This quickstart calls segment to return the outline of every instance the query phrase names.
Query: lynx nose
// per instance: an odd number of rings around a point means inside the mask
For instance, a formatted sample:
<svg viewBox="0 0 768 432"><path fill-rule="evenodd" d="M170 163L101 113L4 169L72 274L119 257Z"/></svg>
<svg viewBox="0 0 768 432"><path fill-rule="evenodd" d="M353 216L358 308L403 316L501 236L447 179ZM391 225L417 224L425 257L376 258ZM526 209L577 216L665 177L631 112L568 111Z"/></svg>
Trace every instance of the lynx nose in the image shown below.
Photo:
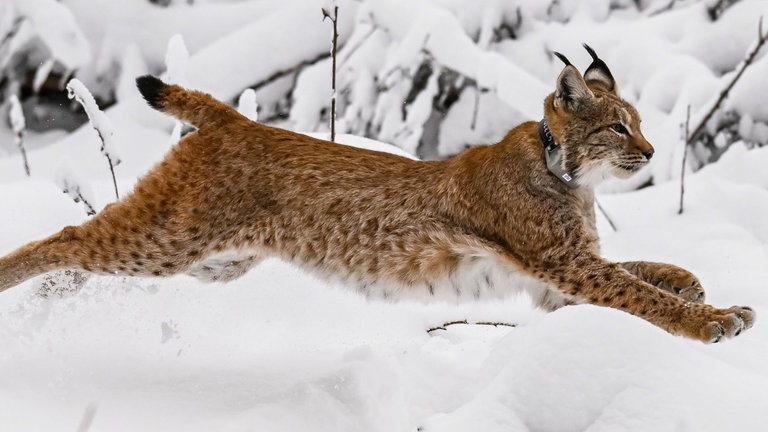
<svg viewBox="0 0 768 432"><path fill-rule="evenodd" d="M649 160L652 158L652 157L654 153L654 149L651 149L642 153L648 161Z"/></svg>

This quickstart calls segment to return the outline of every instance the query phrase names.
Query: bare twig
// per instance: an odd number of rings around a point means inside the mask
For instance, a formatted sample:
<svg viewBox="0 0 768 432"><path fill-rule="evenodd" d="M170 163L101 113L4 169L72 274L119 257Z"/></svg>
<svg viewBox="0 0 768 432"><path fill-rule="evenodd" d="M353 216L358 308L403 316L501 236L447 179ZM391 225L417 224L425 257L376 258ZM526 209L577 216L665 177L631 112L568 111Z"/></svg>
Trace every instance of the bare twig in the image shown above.
<svg viewBox="0 0 768 432"><path fill-rule="evenodd" d="M345 45L345 50L339 56L338 62L342 65L349 60L378 29L376 26L371 26L370 30L354 45Z"/></svg>
<svg viewBox="0 0 768 432"><path fill-rule="evenodd" d="M684 180L686 168L687 160L688 149L689 133L689 127L691 107L689 104L686 111L686 118L684 126L683 153L681 172L680 197L678 214L682 214L684 207Z"/></svg>
<svg viewBox="0 0 768 432"><path fill-rule="evenodd" d="M651 17L659 15L663 13L671 10L675 7L677 0L670 0L668 4L667 5L660 8L649 13L648 16Z"/></svg>
<svg viewBox="0 0 768 432"><path fill-rule="evenodd" d="M476 128L480 102L481 92L479 88L476 88L475 95L474 105L471 123L470 128L473 132Z"/></svg>
<svg viewBox="0 0 768 432"><path fill-rule="evenodd" d="M617 231L617 227L616 226L605 210L601 205L597 199L595 199L595 203L598 209L607 221L615 233Z"/></svg>
<svg viewBox="0 0 768 432"><path fill-rule="evenodd" d="M763 33L763 17L761 16L759 21L757 42L751 52L747 55L740 68L729 84L721 92L718 99L689 135L686 141L686 146L691 145L705 128L707 123L717 111L728 96L730 91L741 77L747 67L751 65L759 52L768 39L768 33Z"/></svg>
<svg viewBox="0 0 768 432"><path fill-rule="evenodd" d="M729 8L741 0L718 0L715 4L708 7L707 10L710 17L714 22L721 17L725 12Z"/></svg>
<svg viewBox="0 0 768 432"><path fill-rule="evenodd" d="M337 51L338 29L337 31L338 10L338 6L334 6L334 13L332 17L327 10L323 8L322 11L324 21L327 17L332 23L333 27L332 50L332 90L330 120L331 138L331 142L335 142L335 131L336 109L336 71Z"/></svg>
<svg viewBox="0 0 768 432"><path fill-rule="evenodd" d="M119 194L114 168L116 164L108 152L104 151L106 145L105 138L101 131L97 128L95 128L99 137L102 142L102 151L104 155L107 160L113 182L114 191L117 200L119 200ZM119 163L119 159L117 162Z"/></svg>
<svg viewBox="0 0 768 432"><path fill-rule="evenodd" d="M514 328L518 326L515 324L500 322L480 321L473 324L478 325L483 325L497 327L509 327Z"/></svg>
<svg viewBox="0 0 768 432"><path fill-rule="evenodd" d="M500 322L482 321L471 323L466 320L458 320L456 321L447 322L439 326L430 328L425 332L430 333L439 330L447 330L447 327L455 325L481 325L499 327L499 326L510 327L514 328L518 325L515 324Z"/></svg>
<svg viewBox="0 0 768 432"><path fill-rule="evenodd" d="M83 196L78 185L71 185L67 183L66 178L61 186L63 191L63 192L71 197L75 203L82 202L85 208L86 214L91 217L97 213L95 209L91 203Z"/></svg>

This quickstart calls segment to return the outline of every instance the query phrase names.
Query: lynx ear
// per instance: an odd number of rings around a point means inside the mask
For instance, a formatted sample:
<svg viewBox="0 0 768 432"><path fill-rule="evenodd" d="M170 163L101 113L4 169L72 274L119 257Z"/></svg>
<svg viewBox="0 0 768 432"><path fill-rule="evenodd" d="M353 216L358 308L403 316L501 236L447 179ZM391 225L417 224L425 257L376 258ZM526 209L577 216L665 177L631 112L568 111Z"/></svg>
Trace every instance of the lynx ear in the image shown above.
<svg viewBox="0 0 768 432"><path fill-rule="evenodd" d="M594 95L587 85L581 75L575 67L571 65L567 65L560 74L557 80L554 103L556 107L562 107L567 111L572 112L578 109L582 103L594 97Z"/></svg>
<svg viewBox="0 0 768 432"><path fill-rule="evenodd" d="M600 59L592 48L586 44L582 44L592 58L592 62L585 72L584 78L587 82L592 81L605 87L610 92L617 94L617 90L615 81L609 69L603 60Z"/></svg>

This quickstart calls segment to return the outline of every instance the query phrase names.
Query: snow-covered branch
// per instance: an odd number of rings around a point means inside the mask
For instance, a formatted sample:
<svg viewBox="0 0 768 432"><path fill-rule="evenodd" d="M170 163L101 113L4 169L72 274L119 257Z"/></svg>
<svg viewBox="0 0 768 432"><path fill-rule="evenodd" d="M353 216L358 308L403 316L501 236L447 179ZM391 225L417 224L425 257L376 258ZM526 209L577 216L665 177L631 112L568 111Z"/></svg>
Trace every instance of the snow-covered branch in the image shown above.
<svg viewBox="0 0 768 432"><path fill-rule="evenodd" d="M100 110L93 97L83 83L76 79L72 79L67 85L68 95L70 99L76 99L83 107L87 115L92 126L98 134L102 142L101 151L108 161L110 171L112 176L116 199L120 199L114 169L120 162L120 158L116 150L114 129L110 120L105 113Z"/></svg>
<svg viewBox="0 0 768 432"><path fill-rule="evenodd" d="M697 140L709 121L725 101L732 89L742 76L746 69L751 65L762 48L768 40L768 32L763 32L763 18L761 15L758 25L758 36L753 48L747 55L736 73L728 84L720 93L718 97L707 112L703 116L691 133L687 136L686 141L687 145L690 145Z"/></svg>
<svg viewBox="0 0 768 432"><path fill-rule="evenodd" d="M14 94L9 99L9 118L14 135L14 140L22 156L25 172L28 177L30 176L30 168L24 143L24 137L26 133L26 123L21 104L17 96Z"/></svg>

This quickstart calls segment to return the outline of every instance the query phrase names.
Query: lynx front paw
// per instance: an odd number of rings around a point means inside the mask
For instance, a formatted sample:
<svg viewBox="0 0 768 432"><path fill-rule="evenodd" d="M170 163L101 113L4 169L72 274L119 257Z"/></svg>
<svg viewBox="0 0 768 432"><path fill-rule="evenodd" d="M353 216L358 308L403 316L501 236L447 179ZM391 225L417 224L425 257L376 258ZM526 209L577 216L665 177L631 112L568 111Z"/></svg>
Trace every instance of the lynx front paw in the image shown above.
<svg viewBox="0 0 768 432"><path fill-rule="evenodd" d="M701 340L707 343L716 343L725 338L730 338L738 335L743 331L752 327L754 323L756 316L752 308L735 306L727 309L716 309L712 315L708 317L709 321L704 326L699 336Z"/></svg>

